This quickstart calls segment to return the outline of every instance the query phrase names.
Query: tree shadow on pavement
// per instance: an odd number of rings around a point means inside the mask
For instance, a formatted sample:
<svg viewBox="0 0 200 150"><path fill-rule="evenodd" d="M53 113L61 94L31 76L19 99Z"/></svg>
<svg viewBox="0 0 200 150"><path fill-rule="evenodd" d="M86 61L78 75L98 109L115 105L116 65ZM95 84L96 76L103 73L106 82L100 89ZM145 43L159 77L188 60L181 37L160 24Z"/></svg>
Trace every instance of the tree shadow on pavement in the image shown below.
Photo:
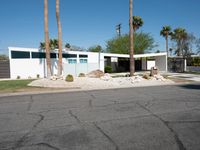
<svg viewBox="0 0 200 150"><path fill-rule="evenodd" d="M200 90L200 83L196 83L194 84L190 84L180 85L180 87L188 89L191 89Z"/></svg>

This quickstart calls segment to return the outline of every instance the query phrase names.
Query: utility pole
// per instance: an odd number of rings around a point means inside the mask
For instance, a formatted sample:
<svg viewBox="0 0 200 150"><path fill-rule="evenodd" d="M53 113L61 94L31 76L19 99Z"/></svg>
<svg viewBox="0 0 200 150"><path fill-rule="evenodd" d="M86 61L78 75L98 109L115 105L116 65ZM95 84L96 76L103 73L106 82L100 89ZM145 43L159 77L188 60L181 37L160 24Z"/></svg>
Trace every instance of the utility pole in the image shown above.
<svg viewBox="0 0 200 150"><path fill-rule="evenodd" d="M116 31L119 37L121 36L121 24L117 24L119 25L116 25Z"/></svg>

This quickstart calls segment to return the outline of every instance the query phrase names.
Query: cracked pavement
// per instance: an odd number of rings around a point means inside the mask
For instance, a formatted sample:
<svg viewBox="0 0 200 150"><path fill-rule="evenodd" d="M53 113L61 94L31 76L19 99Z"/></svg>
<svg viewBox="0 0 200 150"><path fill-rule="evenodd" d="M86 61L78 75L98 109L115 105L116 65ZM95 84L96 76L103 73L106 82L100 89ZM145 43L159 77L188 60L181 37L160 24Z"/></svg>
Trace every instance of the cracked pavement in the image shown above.
<svg viewBox="0 0 200 150"><path fill-rule="evenodd" d="M0 150L90 150L178 150L200 150L200 83L192 83L185 85L175 85L148 87L142 87L122 89L115 89L90 91L68 92L46 94L0 97Z"/></svg>

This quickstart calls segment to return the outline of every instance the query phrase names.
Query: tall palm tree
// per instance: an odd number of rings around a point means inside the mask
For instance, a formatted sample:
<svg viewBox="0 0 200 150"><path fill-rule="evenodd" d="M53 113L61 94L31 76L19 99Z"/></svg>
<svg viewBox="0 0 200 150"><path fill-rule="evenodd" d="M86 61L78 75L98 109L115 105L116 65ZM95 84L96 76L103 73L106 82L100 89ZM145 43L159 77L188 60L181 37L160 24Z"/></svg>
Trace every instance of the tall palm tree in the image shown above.
<svg viewBox="0 0 200 150"><path fill-rule="evenodd" d="M166 41L166 46L167 58L169 56L168 43L168 38L170 34L171 36L171 27L169 26L164 26L160 32L160 35L164 37Z"/></svg>
<svg viewBox="0 0 200 150"><path fill-rule="evenodd" d="M133 76L135 71L134 53L134 37L136 30L140 28L143 24L143 19L142 21L141 17L137 16L133 16L132 13L132 6L133 8L132 4L133 6L132 0L130 0L130 24L129 22L130 26L130 34L129 32L130 36L130 76Z"/></svg>
<svg viewBox="0 0 200 150"><path fill-rule="evenodd" d="M45 43L46 55L47 71L47 78L50 78L52 73L51 72L51 63L50 54L49 39L48 23L48 0L44 0L44 21L45 37Z"/></svg>
<svg viewBox="0 0 200 150"><path fill-rule="evenodd" d="M184 53L184 50L185 40L187 40L188 35L185 29L183 28L176 28L171 35L171 39L175 41L176 41L177 45L177 47L176 52L177 56L181 56L182 55L183 57Z"/></svg>
<svg viewBox="0 0 200 150"><path fill-rule="evenodd" d="M135 70L134 55L133 57L134 53L134 42L132 41L134 41L133 37L134 39L133 28L133 23L132 25L133 21L133 0L129 0L129 31L130 29L129 33L129 37L130 53L130 76L133 76L135 71Z"/></svg>
<svg viewBox="0 0 200 150"><path fill-rule="evenodd" d="M62 31L61 27L60 14L59 8L60 2L59 0L56 0L56 15L58 30L58 44L59 54L58 69L58 76L61 76L62 74Z"/></svg>

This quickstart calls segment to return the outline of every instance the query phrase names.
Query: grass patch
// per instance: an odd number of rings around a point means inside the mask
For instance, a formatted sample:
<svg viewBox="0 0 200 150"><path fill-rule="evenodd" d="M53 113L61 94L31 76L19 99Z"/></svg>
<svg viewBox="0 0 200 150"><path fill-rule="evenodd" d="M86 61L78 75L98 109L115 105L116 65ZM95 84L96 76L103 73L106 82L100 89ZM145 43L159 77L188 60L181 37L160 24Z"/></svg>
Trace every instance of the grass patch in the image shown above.
<svg viewBox="0 0 200 150"><path fill-rule="evenodd" d="M0 81L0 90L1 94L3 92L14 92L20 89L32 88L27 85L33 81L33 79L29 79L31 80L12 80Z"/></svg>

